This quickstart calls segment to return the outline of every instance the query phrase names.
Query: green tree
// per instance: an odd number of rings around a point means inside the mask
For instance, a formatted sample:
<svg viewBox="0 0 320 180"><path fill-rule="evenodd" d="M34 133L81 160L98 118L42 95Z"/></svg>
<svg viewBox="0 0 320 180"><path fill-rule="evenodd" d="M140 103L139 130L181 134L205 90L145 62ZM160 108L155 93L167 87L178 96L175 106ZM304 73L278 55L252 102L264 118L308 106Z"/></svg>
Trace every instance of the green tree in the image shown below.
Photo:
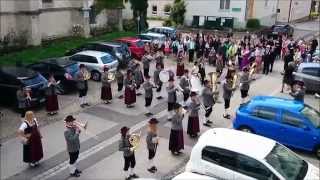
<svg viewBox="0 0 320 180"><path fill-rule="evenodd" d="M171 9L170 19L178 25L183 25L185 17L186 9L186 4L184 0L175 0L173 5Z"/></svg>
<svg viewBox="0 0 320 180"><path fill-rule="evenodd" d="M139 22L139 31L142 31L148 28L147 20L147 16L148 0L129 0L131 5L131 9L133 10L133 17L134 19L138 24ZM140 21L138 22L138 16L140 19Z"/></svg>

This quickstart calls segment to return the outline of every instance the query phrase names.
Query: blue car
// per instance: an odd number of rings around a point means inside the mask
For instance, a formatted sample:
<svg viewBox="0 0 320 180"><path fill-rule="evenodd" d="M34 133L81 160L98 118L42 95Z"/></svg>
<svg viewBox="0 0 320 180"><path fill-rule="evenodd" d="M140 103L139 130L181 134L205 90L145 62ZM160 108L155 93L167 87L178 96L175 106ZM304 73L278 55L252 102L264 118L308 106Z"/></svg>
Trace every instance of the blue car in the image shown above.
<svg viewBox="0 0 320 180"><path fill-rule="evenodd" d="M257 134L273 139L285 145L299 149L314 152L319 159L320 157L320 114L318 111L307 105L297 101L277 97L263 96L257 96L238 108L233 124L234 129Z"/></svg>

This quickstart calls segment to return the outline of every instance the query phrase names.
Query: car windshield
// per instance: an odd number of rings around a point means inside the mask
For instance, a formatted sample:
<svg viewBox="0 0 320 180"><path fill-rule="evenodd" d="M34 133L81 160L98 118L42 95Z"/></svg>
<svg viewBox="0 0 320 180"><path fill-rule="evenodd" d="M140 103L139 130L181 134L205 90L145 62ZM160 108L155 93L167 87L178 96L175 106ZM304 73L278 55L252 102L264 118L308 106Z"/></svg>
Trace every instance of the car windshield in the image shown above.
<svg viewBox="0 0 320 180"><path fill-rule="evenodd" d="M114 60L113 56L109 55L105 55L107 56L102 56L101 59L103 63L103 64L107 64L113 62Z"/></svg>
<svg viewBox="0 0 320 180"><path fill-rule="evenodd" d="M269 164L287 180L297 180L304 179L308 169L308 164L303 160L289 150L285 147L277 143L276 143L274 147L271 152L267 155L265 159L268 164Z"/></svg>
<svg viewBox="0 0 320 180"><path fill-rule="evenodd" d="M78 67L77 63L73 63L71 64L70 64L64 67L64 68L68 73L72 74L78 71Z"/></svg>
<svg viewBox="0 0 320 180"><path fill-rule="evenodd" d="M42 76L39 74L37 74L37 75L30 78L25 79L21 79L22 83L26 85L27 86L31 86L37 84L42 83L47 80Z"/></svg>
<svg viewBox="0 0 320 180"><path fill-rule="evenodd" d="M144 43L141 41L137 41L136 43L137 47L144 47Z"/></svg>
<svg viewBox="0 0 320 180"><path fill-rule="evenodd" d="M305 117L309 119L314 126L314 127L319 128L320 128L320 113L311 107L306 105L305 106L301 111L301 112Z"/></svg>

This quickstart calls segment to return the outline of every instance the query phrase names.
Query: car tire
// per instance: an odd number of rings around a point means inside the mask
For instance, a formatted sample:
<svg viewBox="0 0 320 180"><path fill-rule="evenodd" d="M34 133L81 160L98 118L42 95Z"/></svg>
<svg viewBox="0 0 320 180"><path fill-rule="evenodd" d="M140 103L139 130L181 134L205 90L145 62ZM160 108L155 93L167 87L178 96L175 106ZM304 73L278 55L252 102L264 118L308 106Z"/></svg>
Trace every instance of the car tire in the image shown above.
<svg viewBox="0 0 320 180"><path fill-rule="evenodd" d="M252 129L246 126L242 126L238 129L241 131L249 133L254 133Z"/></svg>
<svg viewBox="0 0 320 180"><path fill-rule="evenodd" d="M101 73L97 71L92 71L91 74L91 79L95 81L100 81L101 79Z"/></svg>
<svg viewBox="0 0 320 180"><path fill-rule="evenodd" d="M317 145L314 152L317 158L320 159L320 145Z"/></svg>

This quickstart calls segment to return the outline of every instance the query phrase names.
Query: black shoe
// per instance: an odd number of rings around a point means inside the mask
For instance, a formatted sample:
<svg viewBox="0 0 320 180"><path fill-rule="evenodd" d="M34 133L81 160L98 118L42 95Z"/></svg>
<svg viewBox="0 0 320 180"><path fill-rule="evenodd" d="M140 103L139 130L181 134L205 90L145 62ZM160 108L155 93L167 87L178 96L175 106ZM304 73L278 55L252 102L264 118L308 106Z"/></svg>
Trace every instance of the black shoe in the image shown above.
<svg viewBox="0 0 320 180"><path fill-rule="evenodd" d="M77 169L76 168L75 173L81 174L83 172L81 171Z"/></svg>
<svg viewBox="0 0 320 180"><path fill-rule="evenodd" d="M88 103L84 103L85 106L90 106L90 104Z"/></svg>
<svg viewBox="0 0 320 180"><path fill-rule="evenodd" d="M230 119L230 115L228 113L227 115L223 115L223 118Z"/></svg>
<svg viewBox="0 0 320 180"><path fill-rule="evenodd" d="M154 166L152 166L151 169L154 169L152 170L157 171L157 168Z"/></svg>
<svg viewBox="0 0 320 180"><path fill-rule="evenodd" d="M145 116L149 117L153 115L153 113L147 112L149 113L145 113Z"/></svg>
<svg viewBox="0 0 320 180"><path fill-rule="evenodd" d="M163 97L161 96L160 96L155 99L161 100L159 99L163 99Z"/></svg>
<svg viewBox="0 0 320 180"><path fill-rule="evenodd" d="M80 177L80 174L75 172L73 173L71 173L70 176L73 177Z"/></svg>
<svg viewBox="0 0 320 180"><path fill-rule="evenodd" d="M130 175L129 177L126 177L125 180L131 180L131 179Z"/></svg>
<svg viewBox="0 0 320 180"><path fill-rule="evenodd" d="M143 94L141 93L136 93L137 96L141 96Z"/></svg>
<svg viewBox="0 0 320 180"><path fill-rule="evenodd" d="M150 173L155 173L155 170L151 168L147 169Z"/></svg>
<svg viewBox="0 0 320 180"><path fill-rule="evenodd" d="M204 126L210 127L211 125L207 122L203 123Z"/></svg>
<svg viewBox="0 0 320 180"><path fill-rule="evenodd" d="M119 99L123 99L123 95L121 95L117 98Z"/></svg>
<svg viewBox="0 0 320 180"><path fill-rule="evenodd" d="M83 104L80 105L81 108L85 108L85 105Z"/></svg>
<svg viewBox="0 0 320 180"><path fill-rule="evenodd" d="M135 106L131 105L127 105L127 108L133 108Z"/></svg>
<svg viewBox="0 0 320 180"><path fill-rule="evenodd" d="M207 123L212 124L213 122L209 120L208 119Z"/></svg>
<svg viewBox="0 0 320 180"><path fill-rule="evenodd" d="M139 176L135 174L133 174L129 176L131 177L129 178L139 178Z"/></svg>
<svg viewBox="0 0 320 180"><path fill-rule="evenodd" d="M169 121L172 121L172 119L170 118L166 119Z"/></svg>

